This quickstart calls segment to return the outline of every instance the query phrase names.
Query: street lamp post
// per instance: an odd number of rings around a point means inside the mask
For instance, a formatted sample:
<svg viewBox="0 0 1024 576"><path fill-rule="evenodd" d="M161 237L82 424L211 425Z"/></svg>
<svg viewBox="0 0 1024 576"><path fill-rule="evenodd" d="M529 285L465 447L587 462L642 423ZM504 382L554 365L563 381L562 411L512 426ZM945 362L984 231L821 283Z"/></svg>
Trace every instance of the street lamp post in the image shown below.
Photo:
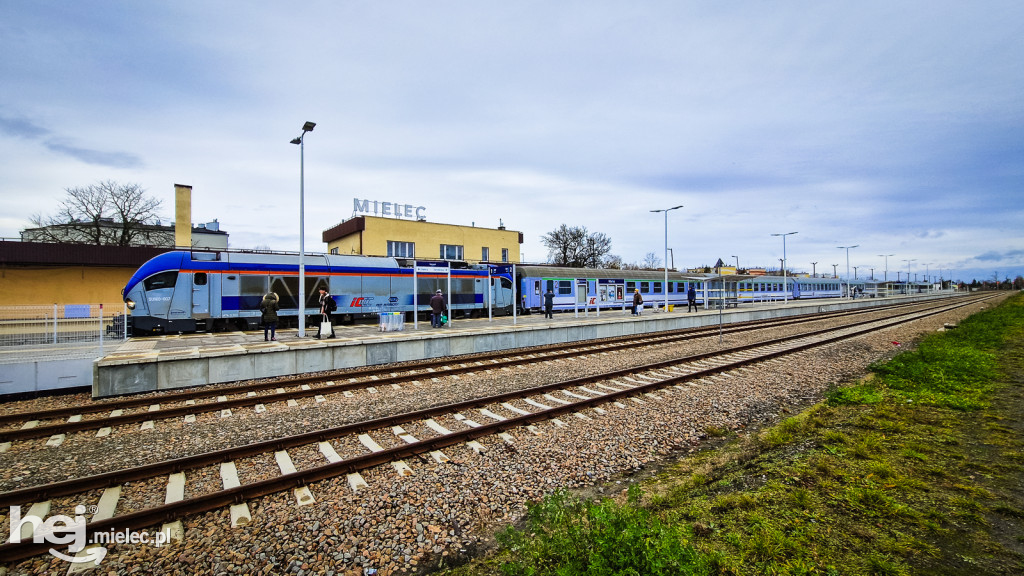
<svg viewBox="0 0 1024 576"><path fill-rule="evenodd" d="M816 277L816 266L817 262L812 262L812 277Z"/></svg>
<svg viewBox="0 0 1024 576"><path fill-rule="evenodd" d="M738 275L739 271L739 265L738 256L736 255L732 255L732 257L736 259L736 272Z"/></svg>
<svg viewBox="0 0 1024 576"><path fill-rule="evenodd" d="M667 220L668 212L677 209L684 207L681 205L667 209L651 210L652 213L665 212L664 221L665 241L664 245L665 249L664 272L665 270L664 279L663 290L665 302L664 311L668 312L668 252L667 239L668 235L667 230Z"/></svg>
<svg viewBox="0 0 1024 576"><path fill-rule="evenodd" d="M799 232L791 232L787 233L774 233L770 235L775 236L782 236L783 242L783 260L782 264L783 270L783 280L784 304L788 302L787 282L786 269L786 253L785 242L786 236L791 235L798 233Z"/></svg>
<svg viewBox="0 0 1024 576"><path fill-rule="evenodd" d="M906 294L909 295L910 293L910 277L911 263L917 260L915 259L905 259L903 260L907 265L908 267L907 286Z"/></svg>
<svg viewBox="0 0 1024 576"><path fill-rule="evenodd" d="M308 121L303 124L301 135L291 140L292 144L300 145L300 221L299 258L298 315L298 338L305 338L305 281L304 258L304 137L307 132L312 132L316 124Z"/></svg>
<svg viewBox="0 0 1024 576"><path fill-rule="evenodd" d="M852 245L850 246L842 246L837 248L846 250L846 261L847 273L846 277L847 285L847 296L850 297L852 296L850 281L849 249L859 247L859 245Z"/></svg>
<svg viewBox="0 0 1024 576"><path fill-rule="evenodd" d="M838 265L839 264L834 264L832 265L834 270L833 274L833 278L838 278L836 270Z"/></svg>
<svg viewBox="0 0 1024 576"><path fill-rule="evenodd" d="M887 281L887 274L888 268L887 263L887 259L889 256L893 256L895 254L883 254L881 255L877 255L885 258L885 270L884 281Z"/></svg>

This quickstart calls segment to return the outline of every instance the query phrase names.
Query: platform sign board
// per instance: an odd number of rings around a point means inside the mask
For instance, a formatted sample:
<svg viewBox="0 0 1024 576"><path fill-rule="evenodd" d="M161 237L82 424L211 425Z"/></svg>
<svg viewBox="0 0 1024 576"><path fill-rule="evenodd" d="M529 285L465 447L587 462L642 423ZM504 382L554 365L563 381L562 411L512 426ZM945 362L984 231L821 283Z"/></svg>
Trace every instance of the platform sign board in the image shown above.
<svg viewBox="0 0 1024 576"><path fill-rule="evenodd" d="M446 273L450 268L450 263L445 261L444 262L432 261L417 261L415 264L415 271L419 273Z"/></svg>

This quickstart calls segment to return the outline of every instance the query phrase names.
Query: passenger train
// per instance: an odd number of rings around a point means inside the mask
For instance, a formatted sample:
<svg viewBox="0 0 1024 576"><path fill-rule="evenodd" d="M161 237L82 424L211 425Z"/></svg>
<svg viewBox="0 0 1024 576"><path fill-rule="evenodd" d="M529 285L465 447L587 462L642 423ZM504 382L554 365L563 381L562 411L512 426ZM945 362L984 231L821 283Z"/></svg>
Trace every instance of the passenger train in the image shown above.
<svg viewBox="0 0 1024 576"><path fill-rule="evenodd" d="M669 272L666 296L664 271L637 270L589 269L525 265L517 267L516 271L522 306L527 313L543 308L543 295L550 289L554 292L553 309L557 311L624 308L630 306L637 290L647 306L662 306L666 303L673 306L686 306L689 287L694 286L697 305L737 304L792 299L839 298L847 294L846 282L837 278L730 275L723 278L715 274ZM854 280L853 289L858 289L858 283Z"/></svg>
<svg viewBox="0 0 1024 576"><path fill-rule="evenodd" d="M130 311L133 334L256 329L260 321L259 305L265 293L274 292L279 298L281 326L298 324L299 265L298 254L236 252L229 251L173 251L153 257L135 272L121 293ZM395 258L315 254L304 257L305 312L308 321L319 322L319 287L326 287L338 306L334 317L346 322L387 312L427 311L435 290L441 290L451 302L451 309L470 316L486 314L488 305L495 314L510 314L512 303L511 274L502 267L451 263L449 288L449 269L436 269L414 273L415 266L402 266ZM414 275L418 300L414 305Z"/></svg>
<svg viewBox="0 0 1024 576"><path fill-rule="evenodd" d="M268 291L279 295L281 326L298 325L298 254L225 251L172 251L150 259L135 272L121 293L131 313L130 324L134 334L257 329L260 321L259 303ZM428 313L430 299L439 288L450 301L453 312L472 317L488 314L503 315L512 314L513 290L512 266L447 262L448 268L423 269L411 260L382 257L315 254L304 257L306 321L314 324L319 321L319 287L326 287L338 305L334 317L345 323L387 312ZM693 285L700 307L791 299L838 298L846 295L846 282L833 278L730 275L723 278L717 275L669 272L666 295L664 271L637 270L586 269L518 264L514 269L519 312L526 314L542 309L544 292L553 290L555 311L611 309L628 308L638 290L647 306L668 304L685 307L687 290ZM418 296L414 304L414 280Z"/></svg>

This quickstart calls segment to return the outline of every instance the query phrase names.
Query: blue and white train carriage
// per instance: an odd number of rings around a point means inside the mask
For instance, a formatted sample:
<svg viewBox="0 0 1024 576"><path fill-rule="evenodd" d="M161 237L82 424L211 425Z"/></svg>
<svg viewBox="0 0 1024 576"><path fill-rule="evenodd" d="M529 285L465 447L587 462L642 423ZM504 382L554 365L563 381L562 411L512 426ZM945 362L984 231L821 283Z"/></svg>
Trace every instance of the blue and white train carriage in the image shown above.
<svg viewBox="0 0 1024 576"><path fill-rule="evenodd" d="M157 256L140 266L121 292L131 313L130 321L134 334L255 329L260 321L259 305L266 292L275 292L280 300L281 325L297 325L299 270L297 254L220 251L174 251ZM456 267L452 262L450 296L447 271L419 273L416 280L418 297L414 306L414 267L400 265L395 258L315 254L304 256L306 322L318 323L319 288L325 285L337 304L336 317L345 322L386 312L428 311L430 299L438 288L450 299L452 311L469 316L485 315L489 304L495 314L510 314L512 303L511 275L503 269L484 265Z"/></svg>

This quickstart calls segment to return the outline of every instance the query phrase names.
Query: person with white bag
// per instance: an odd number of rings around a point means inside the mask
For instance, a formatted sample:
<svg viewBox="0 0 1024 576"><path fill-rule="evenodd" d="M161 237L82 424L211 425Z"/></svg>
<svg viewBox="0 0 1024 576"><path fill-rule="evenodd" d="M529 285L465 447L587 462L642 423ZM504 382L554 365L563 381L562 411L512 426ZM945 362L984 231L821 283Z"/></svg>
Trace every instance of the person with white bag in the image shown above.
<svg viewBox="0 0 1024 576"><path fill-rule="evenodd" d="M330 333L329 338L335 338L335 334L330 314L336 310L337 305L333 298L329 293L326 287L321 286L319 289L320 295L320 305L321 321L318 329L317 338L321 339L325 338L324 334L328 329Z"/></svg>

